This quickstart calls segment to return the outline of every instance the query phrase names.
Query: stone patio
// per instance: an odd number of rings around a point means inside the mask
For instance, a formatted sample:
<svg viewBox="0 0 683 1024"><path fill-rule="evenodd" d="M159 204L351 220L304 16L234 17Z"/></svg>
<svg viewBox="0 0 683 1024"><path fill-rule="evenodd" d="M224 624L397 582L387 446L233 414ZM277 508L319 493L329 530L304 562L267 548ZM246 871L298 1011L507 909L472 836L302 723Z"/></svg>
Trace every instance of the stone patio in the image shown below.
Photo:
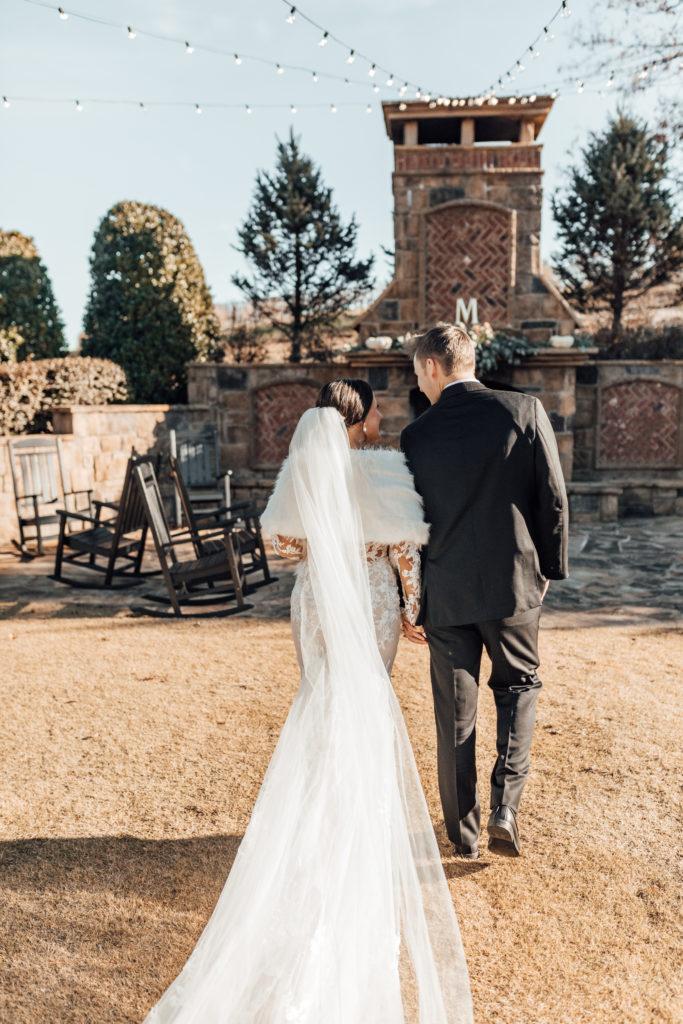
<svg viewBox="0 0 683 1024"><path fill-rule="evenodd" d="M672 516L643 519L627 519L612 523L581 524L572 530L570 541L570 579L551 584L543 622L546 628L566 628L584 626L650 624L659 620L677 620L683 611L683 520ZM0 552L0 618L49 617L131 616L131 605L143 604L148 594L164 592L159 576L148 579L141 586L124 590L75 589L51 580L54 554L24 562L13 551ZM269 586L255 589L248 597L254 608L242 614L241 618L282 619L289 617L288 601L293 579L293 564L273 557L270 565L279 579ZM155 569L154 551L147 551L146 568ZM92 573L78 577L94 583Z"/></svg>

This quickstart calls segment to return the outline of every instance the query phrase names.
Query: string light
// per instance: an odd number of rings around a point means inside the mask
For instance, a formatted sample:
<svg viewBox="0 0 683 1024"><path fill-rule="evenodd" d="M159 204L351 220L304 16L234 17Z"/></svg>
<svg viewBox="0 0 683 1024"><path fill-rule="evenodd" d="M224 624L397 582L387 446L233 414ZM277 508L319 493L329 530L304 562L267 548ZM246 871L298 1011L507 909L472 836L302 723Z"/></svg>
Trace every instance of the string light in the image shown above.
<svg viewBox="0 0 683 1024"><path fill-rule="evenodd" d="M140 102L139 105L139 109L144 112L147 109L144 103L145 102Z"/></svg>
<svg viewBox="0 0 683 1024"><path fill-rule="evenodd" d="M577 93L581 94L584 90L584 83L582 80L578 80L576 84L577 89Z"/></svg>
<svg viewBox="0 0 683 1024"><path fill-rule="evenodd" d="M318 83L319 81L319 77L316 71L313 71L312 74L313 81L314 83Z"/></svg>
<svg viewBox="0 0 683 1024"><path fill-rule="evenodd" d="M242 63L242 59L238 53L235 53L233 57L234 61L235 66L240 66Z"/></svg>
<svg viewBox="0 0 683 1024"><path fill-rule="evenodd" d="M404 111L407 109L407 105L405 102L401 102L399 105L399 109L400 111Z"/></svg>
<svg viewBox="0 0 683 1024"><path fill-rule="evenodd" d="M293 116L294 115L297 113L297 108L294 104L290 105L290 112Z"/></svg>
<svg viewBox="0 0 683 1024"><path fill-rule="evenodd" d="M337 112L337 107L333 102L330 107L330 111L332 114L336 114Z"/></svg>
<svg viewBox="0 0 683 1024"><path fill-rule="evenodd" d="M609 88L613 87L614 83L614 76L613 72L610 72L610 75L605 87Z"/></svg>
<svg viewBox="0 0 683 1024"><path fill-rule="evenodd" d="M372 112L372 108L371 104L368 104L366 107L366 114L371 114Z"/></svg>
<svg viewBox="0 0 683 1024"><path fill-rule="evenodd" d="M568 5L567 0L562 0L561 13L561 17L567 18L571 16L572 12Z"/></svg>
<svg viewBox="0 0 683 1024"><path fill-rule="evenodd" d="M83 106L79 100L75 100L75 105L77 112L81 113L83 110Z"/></svg>
<svg viewBox="0 0 683 1024"><path fill-rule="evenodd" d="M128 33L130 39L146 37L178 46L183 47L186 54L190 55L195 52L204 52L222 56L230 56L229 51L215 46L200 44L194 44L180 37L158 32L97 16L78 12L68 12L62 7L56 7L61 18L79 20ZM357 64L361 61L366 62L368 77L372 79L381 74L387 76L388 88L395 84L394 74L348 43L336 36L323 26L318 24L297 6L283 0L287 9L286 18L289 23L303 21L315 26L320 32L319 45L323 47L333 42L344 48L347 62ZM254 54L242 54L239 63L242 59L273 66L273 62L266 57ZM283 62L282 67L288 70L310 73L312 68ZM45 0L24 0L36 6L55 11L55 7ZM339 81L341 76L328 72L322 72L319 77ZM406 84L413 88L415 83L405 78ZM364 84L362 80L354 79L353 84L359 85Z"/></svg>
<svg viewBox="0 0 683 1024"><path fill-rule="evenodd" d="M200 104L195 104L195 113L200 116L203 112L201 107Z"/></svg>
<svg viewBox="0 0 683 1024"><path fill-rule="evenodd" d="M247 104L245 108L248 115L251 115L253 112L253 107L252 109L251 105Z"/></svg>
<svg viewBox="0 0 683 1024"><path fill-rule="evenodd" d="M501 85L503 76L510 82L514 81L516 76L524 71L525 67L522 61L522 57L529 53L532 59L537 59L540 55L540 50L538 45L541 40L549 41L555 38L552 29L552 24L560 17L568 17L571 13L568 6L567 0L562 0L561 4L532 41L524 52L498 80ZM493 85L490 85L486 91L487 94L493 91Z"/></svg>
<svg viewBox="0 0 683 1024"><path fill-rule="evenodd" d="M276 74L281 75L285 74L284 73L284 69L280 64L276 64Z"/></svg>
<svg viewBox="0 0 683 1024"><path fill-rule="evenodd" d="M6 110L8 108L12 105L11 104L7 97L3 96L2 102L3 106Z"/></svg>

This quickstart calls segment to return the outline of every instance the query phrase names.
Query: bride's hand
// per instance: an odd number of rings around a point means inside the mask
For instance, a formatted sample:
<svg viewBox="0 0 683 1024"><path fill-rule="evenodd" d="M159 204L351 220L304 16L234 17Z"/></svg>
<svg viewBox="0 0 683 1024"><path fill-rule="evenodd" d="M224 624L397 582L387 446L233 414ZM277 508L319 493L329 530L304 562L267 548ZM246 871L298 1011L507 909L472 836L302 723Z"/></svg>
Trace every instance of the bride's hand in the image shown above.
<svg viewBox="0 0 683 1024"><path fill-rule="evenodd" d="M421 626L413 625L405 618L403 618L402 625L402 632L405 637L412 642L421 645L427 645L427 640L424 630Z"/></svg>

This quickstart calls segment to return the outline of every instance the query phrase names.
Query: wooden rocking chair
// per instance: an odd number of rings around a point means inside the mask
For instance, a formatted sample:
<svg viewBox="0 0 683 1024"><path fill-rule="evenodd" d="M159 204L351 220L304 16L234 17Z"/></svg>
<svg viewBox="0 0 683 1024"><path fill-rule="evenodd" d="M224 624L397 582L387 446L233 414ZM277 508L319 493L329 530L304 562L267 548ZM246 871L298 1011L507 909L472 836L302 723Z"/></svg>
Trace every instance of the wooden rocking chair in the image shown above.
<svg viewBox="0 0 683 1024"><path fill-rule="evenodd" d="M94 516L59 509L60 527L53 578L68 585L85 588L103 585L70 579L63 576L63 566L65 562L105 574L103 587L114 587L114 577L120 580L119 587L139 585L148 573L143 573L141 568L148 528L147 516L133 472L134 467L154 463L154 456L139 456L133 453L127 463L121 496L118 502L93 501L96 511ZM82 529L78 532L69 532L69 525L73 522L81 523ZM101 517L104 508L114 511L115 515L108 520ZM117 562L125 562L124 568L117 568ZM73 553L65 555L65 548ZM99 564L97 559L102 559L104 564Z"/></svg>
<svg viewBox="0 0 683 1024"><path fill-rule="evenodd" d="M261 533L260 520L254 503L250 501L241 501L198 514L194 509L189 491L186 485L179 460L173 454L169 458L170 474L176 490L176 499L181 509L182 517L190 533L196 556L200 557L220 549L222 541L207 539L206 532L224 528L231 528L243 562L247 558L244 568L245 574L262 573L262 580L253 585L263 585L277 581L277 577L272 576L268 564L266 550Z"/></svg>
<svg viewBox="0 0 683 1024"><path fill-rule="evenodd" d="M134 471L166 585L168 598L149 595L150 600L170 605L176 618L183 615L182 606L204 606L235 601L235 606L202 613L202 617L230 615L253 607L245 602L246 580L237 542L232 525L226 525L205 538L203 542L212 541L216 546L192 559L180 560L175 547L184 541L194 544L191 529L170 532L154 467L147 461L134 466ZM137 604L132 610L141 613L167 617L167 613Z"/></svg>
<svg viewBox="0 0 683 1024"><path fill-rule="evenodd" d="M19 548L23 556L31 557L44 554L45 527L59 526L60 520L57 504L62 503L77 512L78 497L83 494L86 504L82 511L91 512L91 490L67 491L65 487L60 442L58 437L30 436L31 437L10 440L8 450L19 528ZM36 543L36 551L31 551L27 544L33 538Z"/></svg>

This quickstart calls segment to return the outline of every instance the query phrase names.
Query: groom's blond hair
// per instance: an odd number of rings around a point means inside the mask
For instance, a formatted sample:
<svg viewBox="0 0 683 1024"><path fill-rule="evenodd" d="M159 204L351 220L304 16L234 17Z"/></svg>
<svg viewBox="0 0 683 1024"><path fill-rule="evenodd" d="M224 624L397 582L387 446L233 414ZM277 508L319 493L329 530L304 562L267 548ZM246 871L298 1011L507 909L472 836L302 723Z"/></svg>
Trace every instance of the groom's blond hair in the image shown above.
<svg viewBox="0 0 683 1024"><path fill-rule="evenodd" d="M439 322L415 340L412 353L423 364L428 357L438 361L446 377L458 372L462 373L475 370L476 346L466 330L459 325L446 322Z"/></svg>

